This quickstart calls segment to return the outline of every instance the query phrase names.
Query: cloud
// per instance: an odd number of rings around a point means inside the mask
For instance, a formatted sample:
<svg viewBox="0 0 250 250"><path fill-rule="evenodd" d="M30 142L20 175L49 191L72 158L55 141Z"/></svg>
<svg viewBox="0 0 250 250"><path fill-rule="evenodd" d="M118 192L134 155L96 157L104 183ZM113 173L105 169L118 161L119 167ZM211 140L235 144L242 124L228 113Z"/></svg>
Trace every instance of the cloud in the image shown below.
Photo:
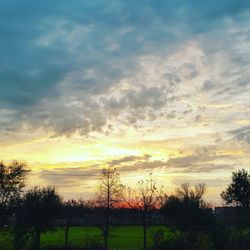
<svg viewBox="0 0 250 250"><path fill-rule="evenodd" d="M122 165L119 169L119 171L123 173L127 173L137 171L153 171L157 169L160 169L167 166L167 162L166 161L158 160L146 161L148 160L142 160L144 161L139 161L132 163L124 165Z"/></svg>
<svg viewBox="0 0 250 250"><path fill-rule="evenodd" d="M117 1L113 4L103 0L87 2L77 1L45 1L38 3L28 0L21 4L17 1L5 2L0 3L0 53L2 60L0 67L0 113L4 115L0 117L1 133L4 138L18 137L22 134L32 134L42 130L48 136L70 136L76 133L86 136L93 132L102 133L110 132L111 125L133 125L137 128L165 117L171 120L186 118L187 122L200 114L192 114L185 110L191 110L186 103L192 101L192 97L208 90L212 92L207 98L208 102L229 100L247 88L249 76L248 72L249 58L240 48L246 48L249 41L242 26L250 21L246 14L249 12L250 4L246 1L213 1L205 4L194 1L147 1L143 4L130 1ZM204 77L204 67L210 71L201 87L195 80ZM222 66L214 65L214 61Z"/></svg>
<svg viewBox="0 0 250 250"><path fill-rule="evenodd" d="M242 141L247 143L250 144L250 126L245 126L241 127L241 128L230 131L230 133L235 137L233 138L239 141Z"/></svg>
<svg viewBox="0 0 250 250"><path fill-rule="evenodd" d="M136 156L130 155L132 156L126 156L119 159L115 159L111 161L108 161L107 164L112 167L115 167L125 163L133 162L138 161L144 160L142 161L148 161L151 157L150 155L146 154L142 156Z"/></svg>
<svg viewBox="0 0 250 250"><path fill-rule="evenodd" d="M193 152L193 154L177 157L172 157L167 160L157 160L153 159L150 155L138 156L128 156L112 160L106 163L110 166L115 166L119 172L123 173L127 173L137 171L156 171L156 169L168 173L176 172L183 173L206 173L210 172L227 170L232 170L235 166L235 162L238 158L237 155L225 153L217 152L218 149L212 147L200 147Z"/></svg>
<svg viewBox="0 0 250 250"><path fill-rule="evenodd" d="M196 149L194 153L186 156L183 156L171 158L167 161L167 166L185 173L206 173L216 171L229 170L234 168L235 164L234 160L238 158L238 156L233 154L223 153L225 154L219 153L217 153L215 148L211 147L201 147L197 149Z"/></svg>
<svg viewBox="0 0 250 250"><path fill-rule="evenodd" d="M202 84L201 89L203 91L208 91L212 89L212 88L216 86L214 83L208 80L207 80Z"/></svg>

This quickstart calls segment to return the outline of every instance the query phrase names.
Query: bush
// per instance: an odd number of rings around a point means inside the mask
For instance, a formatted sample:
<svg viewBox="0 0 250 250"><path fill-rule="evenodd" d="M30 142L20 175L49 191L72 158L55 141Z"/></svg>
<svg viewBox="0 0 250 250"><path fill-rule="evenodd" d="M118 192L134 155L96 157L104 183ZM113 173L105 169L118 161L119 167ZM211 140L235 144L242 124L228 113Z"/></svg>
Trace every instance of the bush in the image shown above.
<svg viewBox="0 0 250 250"><path fill-rule="evenodd" d="M7 250L11 249L12 245L12 241L11 236L8 230L2 229L0 229L1 234L0 235L0 249L3 250Z"/></svg>
<svg viewBox="0 0 250 250"><path fill-rule="evenodd" d="M29 250L33 248L34 244L33 237L34 239L34 232L30 229L22 227L15 227L12 232L13 238L13 249L16 250Z"/></svg>
<svg viewBox="0 0 250 250"><path fill-rule="evenodd" d="M160 247L164 240L164 230L160 229L158 230L152 234L153 243L155 247Z"/></svg>
<svg viewBox="0 0 250 250"><path fill-rule="evenodd" d="M176 233L175 236L167 239L163 240L159 243L154 244L153 250L214 250L213 245L213 243L210 238L208 234L202 233L194 233L190 235L191 234L183 233Z"/></svg>

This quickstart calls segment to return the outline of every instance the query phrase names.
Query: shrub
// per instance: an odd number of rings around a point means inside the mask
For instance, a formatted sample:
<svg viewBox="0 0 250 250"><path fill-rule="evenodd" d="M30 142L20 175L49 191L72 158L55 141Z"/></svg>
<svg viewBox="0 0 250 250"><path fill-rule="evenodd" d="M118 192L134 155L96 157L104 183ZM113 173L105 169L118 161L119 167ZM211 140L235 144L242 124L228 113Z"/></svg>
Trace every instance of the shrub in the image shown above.
<svg viewBox="0 0 250 250"><path fill-rule="evenodd" d="M190 235L186 233L176 233L175 237L172 237L164 240L159 243L154 244L153 250L158 250L206 250L214 250L213 246L213 242L210 238L208 234L202 233L197 233Z"/></svg>

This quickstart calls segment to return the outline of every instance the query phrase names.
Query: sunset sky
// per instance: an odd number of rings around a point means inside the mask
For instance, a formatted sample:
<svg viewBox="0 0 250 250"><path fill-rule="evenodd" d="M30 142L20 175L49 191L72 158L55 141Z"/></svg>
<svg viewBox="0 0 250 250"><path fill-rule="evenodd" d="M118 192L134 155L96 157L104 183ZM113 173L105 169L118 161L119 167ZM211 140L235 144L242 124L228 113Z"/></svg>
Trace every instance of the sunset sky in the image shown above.
<svg viewBox="0 0 250 250"><path fill-rule="evenodd" d="M97 188L101 167L115 166L121 175L123 183L133 185L151 171L156 175L159 184L164 184L167 192L171 193L175 187L186 181L195 184L203 182L208 186L207 200L221 204L219 193L229 184L232 170L243 168L249 171L250 161L250 0L212 0L208 1L190 0L145 0L141 1L129 0L73 0L44 0L40 1L28 0L0 1L0 159L6 162L16 159L27 162L31 170L28 180L28 188L37 185L54 185L64 197L92 197Z"/></svg>

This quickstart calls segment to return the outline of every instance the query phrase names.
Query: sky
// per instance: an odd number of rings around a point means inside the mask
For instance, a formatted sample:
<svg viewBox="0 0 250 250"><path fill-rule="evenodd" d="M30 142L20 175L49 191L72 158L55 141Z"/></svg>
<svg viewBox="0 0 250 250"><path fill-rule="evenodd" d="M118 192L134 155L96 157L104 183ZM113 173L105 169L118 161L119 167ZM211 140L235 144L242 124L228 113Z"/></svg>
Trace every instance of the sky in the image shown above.
<svg viewBox="0 0 250 250"><path fill-rule="evenodd" d="M159 185L163 184L168 195L182 182L188 182L192 185L199 183L206 183L208 190L206 197L211 202L221 205L220 194L230 182L231 172L243 168L250 170L250 0L212 0L208 1L190 0L145 0L141 1L123 0L93 0L89 1L47 0L40 1L28 0L0 0L0 159L6 162L15 159L26 162L31 170L28 179L28 187L54 185L64 197L84 198L93 197L98 187L100 173L103 167L116 167L123 183L133 186L152 171Z"/></svg>

